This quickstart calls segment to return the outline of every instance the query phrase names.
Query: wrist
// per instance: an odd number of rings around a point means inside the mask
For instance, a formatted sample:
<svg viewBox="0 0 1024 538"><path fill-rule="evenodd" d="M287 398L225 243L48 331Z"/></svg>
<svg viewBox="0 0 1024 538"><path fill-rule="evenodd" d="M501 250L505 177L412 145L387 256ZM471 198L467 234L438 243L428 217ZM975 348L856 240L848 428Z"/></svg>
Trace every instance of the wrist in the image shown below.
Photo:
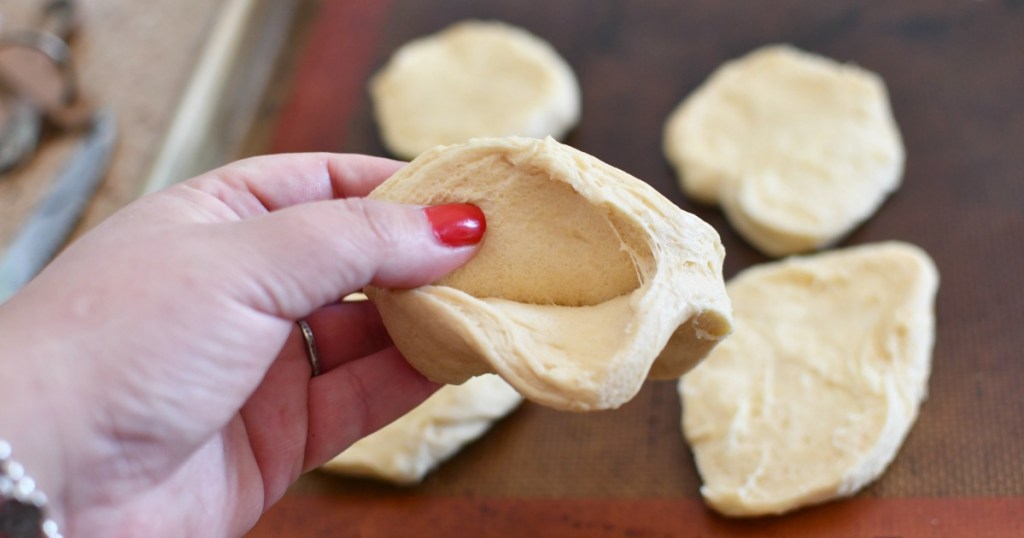
<svg viewBox="0 0 1024 538"><path fill-rule="evenodd" d="M45 538L62 538L58 525L49 512L48 498L42 490L37 488L33 478L25 472L24 468L13 456L13 449L7 441L0 439L0 535L7 537L38 536Z"/></svg>
<svg viewBox="0 0 1024 538"><path fill-rule="evenodd" d="M60 443L53 442L50 435L44 433L48 427L33 427L21 418L14 417L8 412L0 412L0 529L15 522L37 517L40 523L49 520L47 532L41 536L60 536L54 532L58 528L63 528L63 509L64 477ZM7 407L12 403L7 394L0 398L0 406Z"/></svg>
<svg viewBox="0 0 1024 538"><path fill-rule="evenodd" d="M7 469L0 469L0 475L6 475L8 480L17 481L23 475L30 480L21 482L23 490L30 484L34 493L33 500L37 502L45 496L43 519L52 519L62 529L64 518L65 466L65 444L62 439L59 424L66 419L66 413L57 409L53 387L45 387L40 370L47 362L16 343L24 340L24 335L9 331L10 326L0 314L0 445L9 444L11 453L3 458L17 464L6 464ZM6 500L15 496L0 493L0 498ZM0 446L0 458L6 450Z"/></svg>

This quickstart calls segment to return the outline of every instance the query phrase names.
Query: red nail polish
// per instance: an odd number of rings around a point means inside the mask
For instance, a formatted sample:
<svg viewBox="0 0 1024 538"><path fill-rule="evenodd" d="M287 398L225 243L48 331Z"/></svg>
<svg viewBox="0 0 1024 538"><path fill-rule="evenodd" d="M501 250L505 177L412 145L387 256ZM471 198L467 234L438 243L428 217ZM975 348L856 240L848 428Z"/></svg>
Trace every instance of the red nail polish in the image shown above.
<svg viewBox="0 0 1024 538"><path fill-rule="evenodd" d="M433 229L434 235L442 244L452 247L472 246L480 242L486 230L486 222L484 214L477 206L470 204L448 204L444 205L426 207L424 211Z"/></svg>

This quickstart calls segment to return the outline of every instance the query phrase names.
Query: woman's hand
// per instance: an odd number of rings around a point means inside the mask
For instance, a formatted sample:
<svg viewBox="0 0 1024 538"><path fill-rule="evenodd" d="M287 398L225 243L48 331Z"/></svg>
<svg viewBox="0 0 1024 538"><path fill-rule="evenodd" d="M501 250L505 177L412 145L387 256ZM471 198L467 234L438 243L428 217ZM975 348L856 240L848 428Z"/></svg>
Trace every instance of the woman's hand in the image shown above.
<svg viewBox="0 0 1024 538"><path fill-rule="evenodd" d="M27 287L0 308L0 387L15 387L0 393L0 438L6 438L62 518L66 536L202 536L243 534L297 477L424 400L434 389L392 346L372 304L338 303L339 298L364 286L411 287L426 284L461 266L474 254L483 215L471 206L448 206L429 215L421 208L360 199L402 165L396 162L362 156L311 154L253 158L224 167L131 204L67 249ZM323 373L313 379L304 344L294 322L306 318L316 336ZM470 233L454 246L445 243L443 220L469 224Z"/></svg>

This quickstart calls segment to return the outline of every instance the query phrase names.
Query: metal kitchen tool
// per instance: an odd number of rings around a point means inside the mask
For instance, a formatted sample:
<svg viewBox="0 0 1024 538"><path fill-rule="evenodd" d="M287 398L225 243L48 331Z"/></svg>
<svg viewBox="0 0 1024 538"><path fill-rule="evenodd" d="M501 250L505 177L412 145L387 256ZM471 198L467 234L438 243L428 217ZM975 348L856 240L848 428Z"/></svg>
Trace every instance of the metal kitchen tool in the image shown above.
<svg viewBox="0 0 1024 538"><path fill-rule="evenodd" d="M0 259L0 304L12 295L39 272L61 248L77 222L81 213L105 174L116 144L116 121L113 113L102 108L95 114L88 131L80 145L53 182L50 190L26 221Z"/></svg>
<svg viewBox="0 0 1024 538"><path fill-rule="evenodd" d="M80 128L86 126L92 115L91 107L80 98L67 42L77 25L77 12L72 0L50 0L45 4L35 28L0 34L0 105L4 110L4 120L0 128L0 172L4 172L28 160L35 152L45 118L51 124L63 130Z"/></svg>

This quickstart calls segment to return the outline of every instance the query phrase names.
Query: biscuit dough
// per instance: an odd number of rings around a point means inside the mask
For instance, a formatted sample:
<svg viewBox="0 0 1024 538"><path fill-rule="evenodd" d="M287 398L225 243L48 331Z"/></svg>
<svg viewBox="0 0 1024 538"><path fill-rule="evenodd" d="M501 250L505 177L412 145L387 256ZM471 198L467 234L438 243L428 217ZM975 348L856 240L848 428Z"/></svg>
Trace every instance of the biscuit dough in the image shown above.
<svg viewBox="0 0 1024 538"><path fill-rule="evenodd" d="M934 336L933 306L939 278L933 262L920 248L904 243L889 241L749 268L729 282L728 288L735 310L735 333L680 382L684 434L692 449L704 484L700 491L708 503L720 513L735 516L774 514L852 494L880 475L893 459L916 418L919 406L926 395Z"/></svg>
<svg viewBox="0 0 1024 538"><path fill-rule="evenodd" d="M498 376L489 374L470 379L461 385L444 386L415 409L388 425L354 444L321 468L327 471L340 474L371 477L399 484L415 484L439 464L453 456L465 445L480 437L497 421L515 409L522 402L522 397Z"/></svg>
<svg viewBox="0 0 1024 538"><path fill-rule="evenodd" d="M783 45L765 47L721 66L668 117L664 133L664 153L677 170L681 187L691 197L704 203L720 204L730 223L753 245L766 254L776 256L816 250L836 242L876 211L888 194L900 185L905 153L882 79L872 72Z"/></svg>
<svg viewBox="0 0 1024 538"><path fill-rule="evenodd" d="M482 373L497 372L526 398L554 408L580 411L617 407L633 397L646 377L675 378L690 368L731 331L731 311L722 276L724 250L713 227L683 211L645 183L582 152L554 141L512 137L473 140L466 144L436 148L425 153L374 190L370 198L413 204L475 203L484 211L489 226L478 254L464 267L431 285L409 290L367 289L396 345L413 366L436 382L457 384Z"/></svg>
<svg viewBox="0 0 1024 538"><path fill-rule="evenodd" d="M466 21L451 26L436 34L415 40L401 47L371 81L370 88L375 114L385 146L396 155L409 160L435 145L461 143L473 137L518 135L540 138L547 136L561 138L579 121L581 103L579 85L571 68L547 42L522 29L498 22Z"/></svg>

